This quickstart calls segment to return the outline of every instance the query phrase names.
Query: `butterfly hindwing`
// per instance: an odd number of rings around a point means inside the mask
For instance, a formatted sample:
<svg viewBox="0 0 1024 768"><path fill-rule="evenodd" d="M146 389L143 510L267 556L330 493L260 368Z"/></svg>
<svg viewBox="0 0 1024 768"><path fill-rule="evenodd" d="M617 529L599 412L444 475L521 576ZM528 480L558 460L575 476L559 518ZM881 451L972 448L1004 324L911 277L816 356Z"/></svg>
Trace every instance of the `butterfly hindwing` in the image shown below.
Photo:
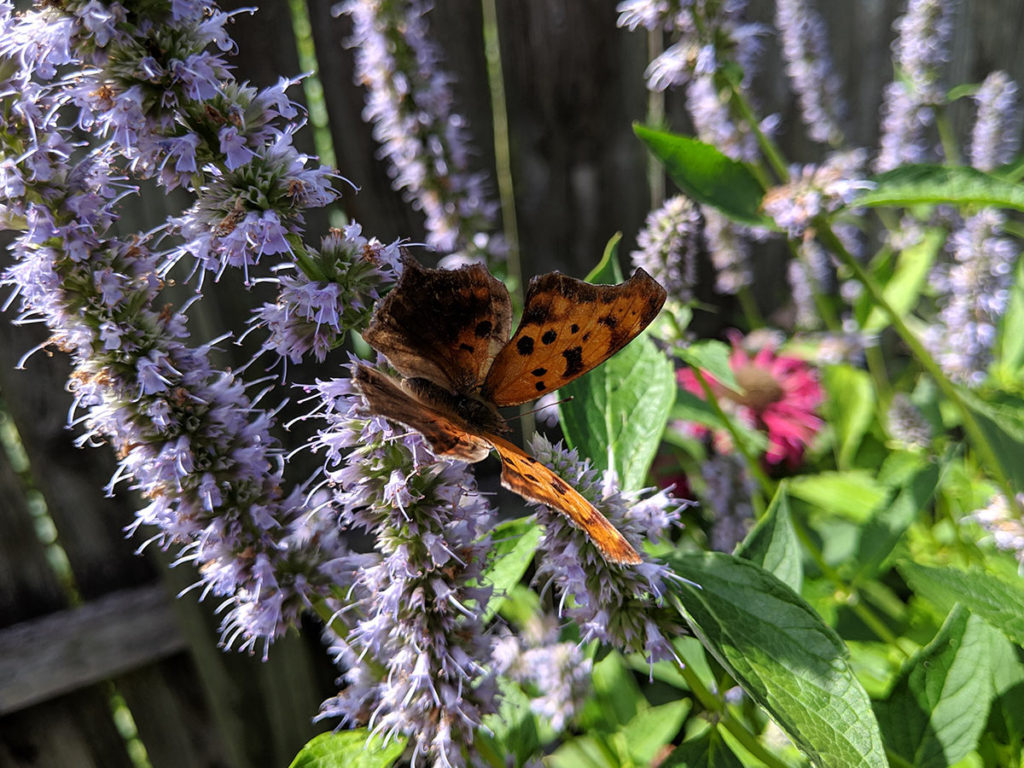
<svg viewBox="0 0 1024 768"><path fill-rule="evenodd" d="M400 423L422 434L430 444L435 453L469 462L480 462L490 453L491 447L490 441L468 429L456 415L443 413L430 403L426 403L409 393L399 382L375 369L359 364L356 369L355 381L373 412Z"/></svg>
<svg viewBox="0 0 1024 768"><path fill-rule="evenodd" d="M608 560L619 563L636 564L643 561L621 533L589 502L573 488L542 463L530 456L513 444L499 437L487 434L486 438L499 453L502 463L501 483L506 488L530 500L544 504L568 516L574 524L585 531Z"/></svg>
<svg viewBox="0 0 1024 768"><path fill-rule="evenodd" d="M393 367L406 378L425 378L455 393L469 393L481 385L495 357L508 340L511 324L511 304L507 288L481 265L472 265L453 270L423 268L411 258L405 258L402 274L397 285L379 304L363 337L376 350L385 355Z"/></svg>
<svg viewBox="0 0 1024 768"><path fill-rule="evenodd" d="M603 362L637 336L657 315L665 301L666 291L642 269L638 269L628 281L617 285L593 285L559 273L550 273L531 280L519 326L509 342L496 357L484 382L482 396L499 406L518 405L559 388Z"/></svg>

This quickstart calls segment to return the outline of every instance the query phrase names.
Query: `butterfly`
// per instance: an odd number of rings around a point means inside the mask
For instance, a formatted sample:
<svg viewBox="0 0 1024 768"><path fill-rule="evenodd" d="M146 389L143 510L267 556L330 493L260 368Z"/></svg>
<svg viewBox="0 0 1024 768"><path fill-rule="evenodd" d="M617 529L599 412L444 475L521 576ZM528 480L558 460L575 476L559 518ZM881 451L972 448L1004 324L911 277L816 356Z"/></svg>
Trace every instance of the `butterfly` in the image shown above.
<svg viewBox="0 0 1024 768"><path fill-rule="evenodd" d="M635 338L659 314L667 292L641 268L619 285L593 285L554 271L531 279L518 328L511 335L512 307L507 287L479 264L449 270L425 268L406 255L403 271L395 288L377 306L363 338L403 377L399 380L365 364L357 364L354 378L371 411L423 434L437 455L470 462L482 461L494 449L502 461L501 485L525 498L559 510L590 536L608 562L636 564L642 560L622 534L588 501L545 465L499 435L509 430L498 408L522 404L555 390L597 366Z"/></svg>

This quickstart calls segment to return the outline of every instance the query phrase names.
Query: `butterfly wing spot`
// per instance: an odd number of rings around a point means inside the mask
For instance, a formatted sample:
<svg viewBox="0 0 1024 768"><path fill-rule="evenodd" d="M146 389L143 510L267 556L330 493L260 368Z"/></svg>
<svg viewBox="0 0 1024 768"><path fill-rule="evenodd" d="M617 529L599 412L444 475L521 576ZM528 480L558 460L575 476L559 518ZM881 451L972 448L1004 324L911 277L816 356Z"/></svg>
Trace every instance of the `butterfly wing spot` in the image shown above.
<svg viewBox="0 0 1024 768"><path fill-rule="evenodd" d="M547 388L544 382L542 381L538 381L535 385L536 390L539 392L544 392Z"/></svg>
<svg viewBox="0 0 1024 768"><path fill-rule="evenodd" d="M517 340L516 346L517 350L520 355L525 357L531 355L534 349L534 341L532 337L527 336L523 336Z"/></svg>
<svg viewBox="0 0 1024 768"><path fill-rule="evenodd" d="M547 368L540 367L531 371L532 375L536 377L541 377L547 373Z"/></svg>
<svg viewBox="0 0 1024 768"><path fill-rule="evenodd" d="M493 327L492 321L485 320L478 323L474 329L474 333L476 337L481 339L485 338L490 334Z"/></svg>
<svg viewBox="0 0 1024 768"><path fill-rule="evenodd" d="M541 340L543 344L548 345L552 344L557 338L557 333L553 330L548 330L542 335Z"/></svg>
<svg viewBox="0 0 1024 768"><path fill-rule="evenodd" d="M573 335L574 334L578 333L579 329L579 325L575 323L573 323L570 327L570 331Z"/></svg>
<svg viewBox="0 0 1024 768"><path fill-rule="evenodd" d="M461 343L459 348L471 354L474 352L474 348L471 344Z"/></svg>
<svg viewBox="0 0 1024 768"><path fill-rule="evenodd" d="M566 367L562 377L566 378L572 378L583 372L584 368L581 345L564 351L563 350L562 355L566 361Z"/></svg>
<svg viewBox="0 0 1024 768"><path fill-rule="evenodd" d="M614 329L618 325L618 321L614 317L608 314L598 318L598 323L606 326L611 329Z"/></svg>

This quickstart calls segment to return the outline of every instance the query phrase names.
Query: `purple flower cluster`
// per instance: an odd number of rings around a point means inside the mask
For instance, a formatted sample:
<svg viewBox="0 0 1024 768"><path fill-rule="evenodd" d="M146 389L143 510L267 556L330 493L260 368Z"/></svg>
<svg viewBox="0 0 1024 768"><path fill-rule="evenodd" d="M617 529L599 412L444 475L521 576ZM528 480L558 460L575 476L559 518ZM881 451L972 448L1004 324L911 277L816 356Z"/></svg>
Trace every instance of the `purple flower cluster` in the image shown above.
<svg viewBox="0 0 1024 768"><path fill-rule="evenodd" d="M751 499L756 485L737 452L725 454L714 453L702 466L701 470L705 485L703 497L706 506L713 516L709 544L714 551L730 552L743 540L755 520Z"/></svg>
<svg viewBox="0 0 1024 768"><path fill-rule="evenodd" d="M678 195L668 200L658 209L648 214L644 227L637 236L637 249L631 255L634 266L644 269L659 282L673 299L686 303L693 299L692 291L697 281L697 259L702 246L701 216L695 205L686 196Z"/></svg>
<svg viewBox="0 0 1024 768"><path fill-rule="evenodd" d="M330 351L338 345L346 331L366 327L375 302L380 296L378 288L395 283L400 266L400 249L397 242L384 246L374 238L368 240L362 236L360 226L353 222L342 230L334 229L324 238L319 251L308 249L308 270L278 276L280 289L276 303L266 304L254 314L254 326L266 328L269 333L263 345L281 357L298 364L309 351L321 363Z"/></svg>
<svg viewBox="0 0 1024 768"><path fill-rule="evenodd" d="M909 0L906 13L895 22L897 37L893 45L897 77L886 88L883 100L880 151L874 165L877 171L887 171L905 163L919 163L933 158L935 153L928 129L935 122L935 107L945 101L941 80L942 69L949 59L949 42L952 34L955 6L954 0Z"/></svg>
<svg viewBox="0 0 1024 768"><path fill-rule="evenodd" d="M843 141L842 121L845 117L846 107L841 95L842 84L831 59L825 25L819 13L808 0L777 0L775 21L782 37L782 50L786 63L786 70L798 98L808 135L815 141L837 145Z"/></svg>
<svg viewBox="0 0 1024 768"><path fill-rule="evenodd" d="M144 234L119 239L111 234L119 199L133 191L115 164L118 147L111 141L89 148L71 142L72 130L61 122L70 103L60 69L79 65L73 43L87 30L85 18L97 28L98 6L82 18L58 17L52 9L13 17L8 5L0 10L4 34L0 101L5 183L0 202L4 227L18 231L10 249L16 261L2 277L20 303L20 321L41 320L52 330L50 344L69 352L76 367L71 384L82 443L110 442L121 460L111 487L123 479L150 502L138 513L136 525L156 526L155 542L181 546L180 559L199 564L201 592L225 598L224 644L248 649L266 644L292 626L318 588L317 563L338 544L327 536L318 547L296 548L296 536L302 537L301 494L282 492L281 457L269 432L271 415L254 407L241 381L210 366L210 344L190 347L185 314L155 305L162 287L160 260Z"/></svg>
<svg viewBox="0 0 1024 768"><path fill-rule="evenodd" d="M811 164L791 169L790 182L774 188L766 193L762 204L765 212L793 238L802 238L818 215L834 212L851 201L859 191L872 188L873 184L863 178L863 169L867 153L863 150L850 150L831 154L822 165Z"/></svg>
<svg viewBox="0 0 1024 768"><path fill-rule="evenodd" d="M1020 148L1022 124L1022 116L1018 86L1004 71L994 71L988 75L976 95L977 115L971 136L970 155L971 165L979 170L990 171L1012 160Z"/></svg>
<svg viewBox="0 0 1024 768"><path fill-rule="evenodd" d="M327 633L337 660L347 666L344 689L322 706L321 716L362 724L387 737L403 733L411 738L415 755L427 755L437 767L466 765L467 751L483 716L494 709L494 688L485 665L490 649L481 618L491 590L478 584L495 516L465 463L437 460L420 434L394 428L385 418L368 414L364 402L348 378L318 384L326 425L312 446L326 456L326 486L332 497L329 502L342 525L374 535L376 554L342 556L324 566L339 590L337 599L330 601L338 612Z"/></svg>
<svg viewBox="0 0 1024 768"><path fill-rule="evenodd" d="M367 102L363 117L375 125L374 134L390 164L394 187L405 191L407 198L426 215L427 244L451 258L447 264L481 260L495 268L504 262L506 247L503 237L496 233L498 206L491 196L487 173L470 171L471 150L466 118L454 111L450 76L441 69L441 51L429 36L427 16L431 3L421 0L398 2L392 0L347 0L339 8L351 17L355 28L349 44L356 52L356 80L367 87Z"/></svg>
<svg viewBox="0 0 1024 768"><path fill-rule="evenodd" d="M590 689L591 660L584 658L582 646L573 642L559 641L559 624L557 617L544 614L533 615L518 636L509 632L499 637L494 643L492 654L495 672L524 686L531 695L530 705L533 712L546 718L556 731L562 731L582 709Z"/></svg>
<svg viewBox="0 0 1024 768"><path fill-rule="evenodd" d="M996 494L990 500L988 505L964 517L962 522L976 522L990 534L995 545L1000 550L1012 552L1021 565L1021 571L1024 572L1024 523L1013 511L1004 495ZM1018 493L1016 499L1018 505L1024 505L1024 493Z"/></svg>
<svg viewBox="0 0 1024 768"><path fill-rule="evenodd" d="M933 272L932 281L942 303L936 323L927 329L925 341L943 370L954 380L970 385L977 385L985 380L996 338L999 320L1008 306L1014 267L1021 252L1016 240L1004 235L1005 214L995 209L984 209L966 219L963 226L950 236L949 244L953 257L953 264L942 265Z"/></svg>
<svg viewBox="0 0 1024 768"><path fill-rule="evenodd" d="M651 662L676 658L671 641L682 629L677 616L662 603L673 574L666 566L650 561L626 567L608 563L588 536L561 513L539 504L538 521L546 528L539 547L544 554L538 564L535 578L546 589L553 586L560 597L560 613L579 625L582 642L598 640L622 651L643 653ZM641 536L656 542L666 537L679 522L679 509L688 504L673 498L663 490L651 495L627 494L620 490L614 472L605 472L601 478L588 461L581 461L576 452L551 443L538 433L529 442L534 456L568 482L605 515L636 548Z"/></svg>

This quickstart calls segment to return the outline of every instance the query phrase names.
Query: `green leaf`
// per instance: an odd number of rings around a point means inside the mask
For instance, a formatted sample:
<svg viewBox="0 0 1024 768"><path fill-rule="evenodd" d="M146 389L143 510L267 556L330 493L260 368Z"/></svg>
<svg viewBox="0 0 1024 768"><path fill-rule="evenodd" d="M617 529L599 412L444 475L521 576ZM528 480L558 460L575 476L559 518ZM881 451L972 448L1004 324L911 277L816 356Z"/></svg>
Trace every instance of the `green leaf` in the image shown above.
<svg viewBox="0 0 1024 768"><path fill-rule="evenodd" d="M679 700L661 705L642 709L622 730L631 758L639 765L649 765L665 745L670 743L678 733L692 705L691 700Z"/></svg>
<svg viewBox="0 0 1024 768"><path fill-rule="evenodd" d="M743 764L729 748L714 729L710 729L699 738L687 741L675 748L665 761L661 764L661 768L743 768Z"/></svg>
<svg viewBox="0 0 1024 768"><path fill-rule="evenodd" d="M515 765L523 765L541 745L538 733L536 716L531 709L529 697L516 685L508 680L498 677L500 692L498 712L485 716L483 722L485 727L478 730L476 749L486 749L503 759L508 755L514 755L516 759Z"/></svg>
<svg viewBox="0 0 1024 768"><path fill-rule="evenodd" d="M952 167L920 164L903 166L874 177L875 188L863 192L852 200L847 207L854 208L869 206L897 206L904 207L921 204L943 203L957 205L991 206L1020 210L1024 210L1024 189L1021 185L975 169L961 166Z"/></svg>
<svg viewBox="0 0 1024 768"><path fill-rule="evenodd" d="M676 350L675 354L686 363L710 374L724 386L736 392L741 391L730 365L729 360L732 349L729 345L717 340L702 340Z"/></svg>
<svg viewBox="0 0 1024 768"><path fill-rule="evenodd" d="M979 618L956 606L931 642L910 660L885 701L876 703L876 711L887 748L917 768L946 768L973 751L986 722L990 703L993 695L989 659L991 629Z"/></svg>
<svg viewBox="0 0 1024 768"><path fill-rule="evenodd" d="M617 232L610 238L605 247L601 259L584 280L589 283L600 284L617 284L623 281L623 274L617 256L618 246L622 238L622 234Z"/></svg>
<svg viewBox="0 0 1024 768"><path fill-rule="evenodd" d="M980 570L964 571L949 567L941 568L928 567L905 561L898 564L898 570L914 591L940 606L947 606L959 602L1005 634L1009 639L1024 647L1024 581L1019 579L1014 582L1005 581L994 575Z"/></svg>
<svg viewBox="0 0 1024 768"><path fill-rule="evenodd" d="M990 652L994 698L990 714L990 732L1004 744L1024 744L1024 665L1015 646L1001 632L992 632L990 639Z"/></svg>
<svg viewBox="0 0 1024 768"><path fill-rule="evenodd" d="M1024 363L1024 333L1019 332L1024 325L1024 260L1018 264L1015 281L1010 293L1007 309L1002 319L997 350L996 369L1005 380L1010 381L1019 378L1019 372Z"/></svg>
<svg viewBox="0 0 1024 768"><path fill-rule="evenodd" d="M503 521L493 528L491 553L481 578L481 583L493 589L482 619L485 624L495 615L509 590L520 581L530 564L542 534L542 530L532 517Z"/></svg>
<svg viewBox="0 0 1024 768"><path fill-rule="evenodd" d="M616 652L611 652L594 665L591 678L593 689L592 702L597 704L597 710L600 714L600 719L589 719L588 726L607 732L618 730L631 721L646 704L641 691L622 656Z"/></svg>
<svg viewBox="0 0 1024 768"><path fill-rule="evenodd" d="M864 527L859 541L857 554L853 559L857 566L853 579L854 583L877 575L879 569L892 552L905 532L927 506L935 491L939 477L939 467L933 464L925 466L912 475L898 492L892 502L878 509Z"/></svg>
<svg viewBox="0 0 1024 768"><path fill-rule="evenodd" d="M684 617L707 649L756 702L765 708L802 751L817 765L833 768L887 767L878 727L867 696L851 670L843 642L802 599L776 577L750 562L720 553L678 555L667 560L676 573L693 584L681 583L676 588Z"/></svg>
<svg viewBox="0 0 1024 768"><path fill-rule="evenodd" d="M871 472L864 470L842 472L828 472L791 478L789 489L792 496L803 500L827 512L841 516L857 522L865 522L878 506L885 501L889 493L888 489L876 481Z"/></svg>
<svg viewBox="0 0 1024 768"><path fill-rule="evenodd" d="M388 768L394 764L403 753L406 743L405 737L392 737L385 747L379 737L369 737L369 731L363 728L354 730L320 734L303 746L290 765L290 768Z"/></svg>
<svg viewBox="0 0 1024 768"><path fill-rule="evenodd" d="M593 461L597 469L615 468L623 488L633 490L645 487L647 473L655 454L676 394L677 385L672 364L646 335L641 335L602 365L564 387L562 393L573 398L560 404L561 421L567 442Z"/></svg>
<svg viewBox="0 0 1024 768"><path fill-rule="evenodd" d="M1016 404L986 402L965 388L958 388L961 396L968 406L993 449L996 458L1007 477L1016 488L1024 488L1024 411L1018 399Z"/></svg>
<svg viewBox="0 0 1024 768"><path fill-rule="evenodd" d="M850 465L874 417L876 401L873 384L868 373L848 365L832 365L824 369L824 384L829 396L826 401L828 419L834 429L838 446L837 464L844 468Z"/></svg>
<svg viewBox="0 0 1024 768"><path fill-rule="evenodd" d="M895 270L883 288L883 296L900 315L904 315L912 309L916 304L922 289L926 283L936 256L946 239L947 233L938 227L927 230L920 241L900 252L897 258ZM875 304L861 327L866 332L879 331L889 326L888 314Z"/></svg>
<svg viewBox="0 0 1024 768"><path fill-rule="evenodd" d="M788 491L788 481L783 480L779 485L767 511L737 548L735 554L757 564L772 573L795 592L799 594L802 585L803 571L800 545L792 522Z"/></svg>
<svg viewBox="0 0 1024 768"><path fill-rule="evenodd" d="M699 203L715 207L727 216L743 224L775 228L774 221L760 211L763 192L761 184L744 164L727 156L714 147L690 137L665 132L634 124L634 132L661 162L672 179L686 195Z"/></svg>

